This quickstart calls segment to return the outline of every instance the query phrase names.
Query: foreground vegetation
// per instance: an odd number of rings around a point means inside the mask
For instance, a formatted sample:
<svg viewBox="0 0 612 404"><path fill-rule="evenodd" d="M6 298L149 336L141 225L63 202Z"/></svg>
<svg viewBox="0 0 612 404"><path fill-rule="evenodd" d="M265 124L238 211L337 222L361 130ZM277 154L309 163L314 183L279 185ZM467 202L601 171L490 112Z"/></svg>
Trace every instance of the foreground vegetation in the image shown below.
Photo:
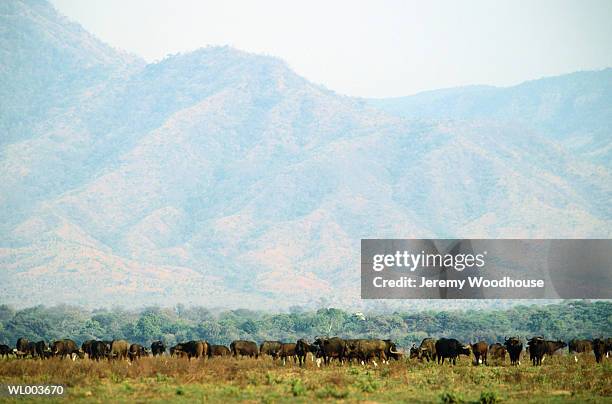
<svg viewBox="0 0 612 404"><path fill-rule="evenodd" d="M415 360L394 362L388 365L372 366L349 365L318 368L310 360L304 369L289 363L285 366L270 359L247 359L219 358L204 360L192 360L164 357L144 358L131 364L125 361L101 362L86 360L0 360L0 384L61 384L66 386L66 393L71 400L86 402L123 402L146 401L161 402L170 400L182 402L206 401L219 402L243 401L260 402L331 400L383 402L479 402L483 403L508 402L612 402L612 360L600 365L595 363L592 356L586 356L575 363L572 356L554 357L539 368L524 363L519 367L512 367L507 364L474 367L466 357L462 357L457 366L439 365ZM64 398L44 398L45 401L62 402ZM25 397L24 402L36 400Z"/></svg>
<svg viewBox="0 0 612 404"><path fill-rule="evenodd" d="M300 338L312 339L315 335L335 335L346 338L391 338L400 346L405 348L427 337L452 337L464 342L488 341L497 343L510 335L525 337L542 334L547 338L567 341L574 338L612 337L612 302L571 301L561 304L538 306L518 306L507 310L423 311L384 313L367 313L363 316L338 309L328 308L311 311L303 311L297 308L288 313L270 313L247 310L234 310L214 313L202 307L149 308L135 312L117 308L90 311L70 306L45 307L41 306L18 310L0 304L0 344L14 345L18 337L25 337L32 341L51 341L69 337L79 343L91 339L103 340L122 339L148 346L155 340L162 340L169 346L188 340L206 340L212 343L229 345L232 340L241 339L258 341L271 340L294 341Z"/></svg>

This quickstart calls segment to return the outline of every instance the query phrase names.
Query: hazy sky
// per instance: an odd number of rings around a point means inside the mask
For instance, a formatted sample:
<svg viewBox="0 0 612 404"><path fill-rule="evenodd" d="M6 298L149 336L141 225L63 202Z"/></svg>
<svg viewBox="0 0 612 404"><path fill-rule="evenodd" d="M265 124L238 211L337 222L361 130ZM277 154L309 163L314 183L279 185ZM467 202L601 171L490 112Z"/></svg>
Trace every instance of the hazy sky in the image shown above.
<svg viewBox="0 0 612 404"><path fill-rule="evenodd" d="M188 51L208 45L230 45L243 50L277 56L285 60L298 73L312 81L347 95L375 97L408 95L423 90L470 84L512 85L530 79L582 70L599 69L612 66L612 0L538 0L516 1L497 0L447 1L338 1L330 0L286 1L264 0L250 1L80 0L51 0L57 9L111 45L140 55L149 61L161 59L168 54Z"/></svg>

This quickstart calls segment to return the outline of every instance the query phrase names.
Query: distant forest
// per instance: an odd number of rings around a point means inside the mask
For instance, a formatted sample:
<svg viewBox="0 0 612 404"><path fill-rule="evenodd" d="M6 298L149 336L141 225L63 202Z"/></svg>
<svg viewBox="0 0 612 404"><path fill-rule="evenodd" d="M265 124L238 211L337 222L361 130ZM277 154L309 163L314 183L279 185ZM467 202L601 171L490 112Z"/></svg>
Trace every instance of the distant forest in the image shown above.
<svg viewBox="0 0 612 404"><path fill-rule="evenodd" d="M524 306L503 310L436 311L397 312L390 314L353 313L333 308L305 311L296 307L289 312L276 314L242 309L214 313L203 307L187 307L180 305L170 308L149 307L139 311L133 311L117 308L88 311L81 308L66 305L51 307L38 306L19 310L0 304L0 342L13 346L18 337L26 337L33 341L71 338L79 343L88 339L123 339L148 345L153 341L160 339L171 345L181 341L204 339L210 342L226 344L236 339L293 341L304 337L312 340L317 335L331 335L349 338L391 338L404 348L426 337L454 337L464 342L487 341L503 341L505 336L517 335L523 338L540 334L549 339L560 339L606 337L612 336L612 301L569 301L561 304Z"/></svg>

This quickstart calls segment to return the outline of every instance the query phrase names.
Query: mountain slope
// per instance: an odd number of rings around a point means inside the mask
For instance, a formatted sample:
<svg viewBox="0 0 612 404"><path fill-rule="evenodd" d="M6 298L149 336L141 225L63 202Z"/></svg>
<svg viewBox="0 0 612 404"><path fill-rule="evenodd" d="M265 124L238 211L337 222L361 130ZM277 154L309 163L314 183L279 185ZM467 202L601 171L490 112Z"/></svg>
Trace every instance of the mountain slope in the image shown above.
<svg viewBox="0 0 612 404"><path fill-rule="evenodd" d="M0 229L4 229L27 217L33 205L60 193L81 182L87 174L87 159L93 143L92 135L82 123L84 112L97 98L108 83L121 81L144 66L144 61L113 49L101 42L78 25L64 18L46 1L30 0L20 1L12 0L0 3L0 116L0 169L4 176L0 188Z"/></svg>
<svg viewBox="0 0 612 404"><path fill-rule="evenodd" d="M36 110L30 118L35 131L0 142L0 289L5 302L20 305L73 301L87 306L115 304L132 305L188 303L230 307L288 307L295 304L317 304L320 300L344 306L359 306L359 238L448 237L609 237L612 214L608 202L612 194L609 167L571 151L566 145L529 124L509 119L409 119L314 85L292 72L281 60L226 48L206 48L146 66L106 47L51 11L44 3L12 2L11 24L39 29L57 39L59 48L77 49L81 59L69 73L41 69L52 80L83 82L87 85L55 89L67 107ZM39 71L15 74L16 82L35 80ZM102 68L92 80L81 67L93 64ZM34 47L45 43L40 35L23 39ZM42 7L48 20L41 29L37 12ZM7 111L8 121L1 124L18 120L19 112ZM60 39L66 30L78 34ZM57 57L73 61L71 53Z"/></svg>
<svg viewBox="0 0 612 404"><path fill-rule="evenodd" d="M109 76L120 75L143 65L142 61L134 57L112 49L98 40L78 25L70 22L58 14L52 6L45 1L34 0L16 1L4 1L0 6L0 80L3 84L0 90L0 97L2 104L0 119L0 129L4 135L0 140L3 143L28 137L42 119L49 118L60 111L74 107L81 96L86 96L85 91L91 91L106 81Z"/></svg>
<svg viewBox="0 0 612 404"><path fill-rule="evenodd" d="M425 92L412 96L395 98L366 100L368 104L393 114L411 119L495 120L517 124L528 127L553 140L560 141L573 152L577 152L592 160L609 165L612 158L612 67L599 71L587 71L530 81L513 87L503 88L484 86L475 86Z"/></svg>

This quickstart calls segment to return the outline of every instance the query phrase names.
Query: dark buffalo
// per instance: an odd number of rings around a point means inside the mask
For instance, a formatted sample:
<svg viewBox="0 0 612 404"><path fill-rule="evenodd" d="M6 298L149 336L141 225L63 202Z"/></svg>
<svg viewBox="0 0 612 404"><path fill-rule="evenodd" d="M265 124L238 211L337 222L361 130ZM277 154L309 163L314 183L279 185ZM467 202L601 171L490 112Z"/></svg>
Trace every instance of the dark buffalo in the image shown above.
<svg viewBox="0 0 612 404"><path fill-rule="evenodd" d="M409 354L409 358L411 359L416 358L420 358L419 352L419 348L413 343L414 344L410 347Z"/></svg>
<svg viewBox="0 0 612 404"><path fill-rule="evenodd" d="M48 358L50 353L49 347L45 341L41 340L36 343L35 347L36 353L39 358L44 359Z"/></svg>
<svg viewBox="0 0 612 404"><path fill-rule="evenodd" d="M125 340L112 340L110 350L108 355L109 359L121 359L126 360L128 359L129 343Z"/></svg>
<svg viewBox="0 0 612 404"><path fill-rule="evenodd" d="M534 366L541 365L544 357L547 351L546 342L543 337L532 337L527 343L531 361Z"/></svg>
<svg viewBox="0 0 612 404"><path fill-rule="evenodd" d="M488 343L481 341L471 345L471 349L475 359L475 365L483 364L487 365Z"/></svg>
<svg viewBox="0 0 612 404"><path fill-rule="evenodd" d="M346 342L342 339L337 337L327 338L321 337L317 337L313 344L317 350L317 355L323 358L324 364L328 365L333 358L335 358L342 362L345 356L346 346Z"/></svg>
<svg viewBox="0 0 612 404"><path fill-rule="evenodd" d="M186 352L184 350L184 343L180 343L170 348L170 354L173 358L174 356L181 357L186 356Z"/></svg>
<svg viewBox="0 0 612 404"><path fill-rule="evenodd" d="M83 357L83 352L79 349L77 345L73 340L67 339L62 339L52 343L51 350L53 356L58 356L62 359L69 357L74 360L76 359L76 356Z"/></svg>
<svg viewBox="0 0 612 404"><path fill-rule="evenodd" d="M105 358L108 358L111 350L109 345L104 341L94 341L90 347L91 355L90 353L90 358L98 361Z"/></svg>
<svg viewBox="0 0 612 404"><path fill-rule="evenodd" d="M449 363L450 361L455 366L457 357L462 354L470 357L471 350L469 345L462 344L458 340L454 339L449 339L443 338L435 342L435 346L438 364L443 364L445 359L445 358L449 358Z"/></svg>
<svg viewBox="0 0 612 404"><path fill-rule="evenodd" d="M569 341L568 346L570 354L574 353L574 358L577 363L577 354L585 353L589 353L593 351L593 341L586 339L578 340L580 339L573 339Z"/></svg>
<svg viewBox="0 0 612 404"><path fill-rule="evenodd" d="M13 351L8 345L0 344L0 358L6 357L7 358L14 353Z"/></svg>
<svg viewBox="0 0 612 404"><path fill-rule="evenodd" d="M611 352L612 354L612 338L608 338L605 340L605 344L606 358L610 357L609 356Z"/></svg>
<svg viewBox="0 0 612 404"><path fill-rule="evenodd" d="M392 341L388 339L382 341L386 342L385 343L385 355L387 358L387 360L392 359L398 360L399 361L403 357L403 353L399 351L396 344Z"/></svg>
<svg viewBox="0 0 612 404"><path fill-rule="evenodd" d="M286 359L289 358L293 358L294 362L296 361L296 343L282 343L280 349L278 353L278 357L283 361L283 364L286 364Z"/></svg>
<svg viewBox="0 0 612 404"><path fill-rule="evenodd" d="M345 345L344 359L349 361L347 362L351 363L354 360L359 361L358 351L359 339L344 339Z"/></svg>
<svg viewBox="0 0 612 404"><path fill-rule="evenodd" d="M310 352L315 354L317 350L316 347L310 344L304 339L299 339L296 344L296 355L298 359L299 365L302 366L306 363L307 354Z"/></svg>
<svg viewBox="0 0 612 404"><path fill-rule="evenodd" d="M153 356L163 355L165 353L166 349L166 348L165 344L161 341L154 341L151 345L151 351Z"/></svg>
<svg viewBox="0 0 612 404"><path fill-rule="evenodd" d="M505 346L509 354L512 365L520 365L520 356L523 349L523 345L519 337L511 337L509 338L505 338L504 346Z"/></svg>
<svg viewBox="0 0 612 404"><path fill-rule="evenodd" d="M410 358L417 358L421 360L424 358L428 361L434 361L436 358L436 340L432 338L424 338L418 348L414 344L411 350Z"/></svg>
<svg viewBox="0 0 612 404"><path fill-rule="evenodd" d="M208 344L206 341L198 340L193 340L187 342L178 344L171 349L171 354L179 356L186 356L190 360L193 358L199 359L208 356Z"/></svg>
<svg viewBox="0 0 612 404"><path fill-rule="evenodd" d="M147 353L145 349L142 345L138 344L131 344L128 350L128 356L131 361L147 356Z"/></svg>
<svg viewBox="0 0 612 404"><path fill-rule="evenodd" d="M494 343L489 346L489 356L494 360L501 360L503 363L505 360L507 350L505 346L499 343Z"/></svg>
<svg viewBox="0 0 612 404"><path fill-rule="evenodd" d="M592 341L587 339L573 339L568 342L569 353L587 353L592 352L593 348L592 347Z"/></svg>
<svg viewBox="0 0 612 404"><path fill-rule="evenodd" d="M222 356L230 356L231 352L229 348L223 345L210 345L209 349L208 354L209 357Z"/></svg>
<svg viewBox="0 0 612 404"><path fill-rule="evenodd" d="M246 356L258 358L259 354L259 351L256 343L252 341L237 340L230 343L230 349L234 357L242 356Z"/></svg>
<svg viewBox="0 0 612 404"><path fill-rule="evenodd" d="M378 359L382 362L386 362L387 358L385 352L387 348L385 341L376 339L360 339L355 341L352 341L346 345L345 356L356 357L363 365L371 360L372 360L375 366L377 366L375 359Z"/></svg>
<svg viewBox="0 0 612 404"><path fill-rule="evenodd" d="M94 342L96 342L96 340L87 340L83 342L81 346L81 350L91 358L92 357L92 353L91 348Z"/></svg>
<svg viewBox="0 0 612 404"><path fill-rule="evenodd" d="M267 355L271 356L273 360L277 358L279 355L281 349L282 343L283 342L277 341L265 341L261 343L259 350L259 354L263 356L263 355Z"/></svg>
<svg viewBox="0 0 612 404"><path fill-rule="evenodd" d="M30 341L27 345L24 357L28 355L29 355L33 358L37 357L38 356L35 342Z"/></svg>
<svg viewBox="0 0 612 404"><path fill-rule="evenodd" d="M564 342L560 340L556 341L552 341L549 340L545 341L545 354L549 356L551 356L557 351L567 346L568 345ZM544 361L544 358L541 360Z"/></svg>
<svg viewBox="0 0 612 404"><path fill-rule="evenodd" d="M592 347L594 352L596 361L597 363L601 363L603 359L606 355L607 354L606 349L607 349L605 340L601 338L595 338L592 343Z"/></svg>

